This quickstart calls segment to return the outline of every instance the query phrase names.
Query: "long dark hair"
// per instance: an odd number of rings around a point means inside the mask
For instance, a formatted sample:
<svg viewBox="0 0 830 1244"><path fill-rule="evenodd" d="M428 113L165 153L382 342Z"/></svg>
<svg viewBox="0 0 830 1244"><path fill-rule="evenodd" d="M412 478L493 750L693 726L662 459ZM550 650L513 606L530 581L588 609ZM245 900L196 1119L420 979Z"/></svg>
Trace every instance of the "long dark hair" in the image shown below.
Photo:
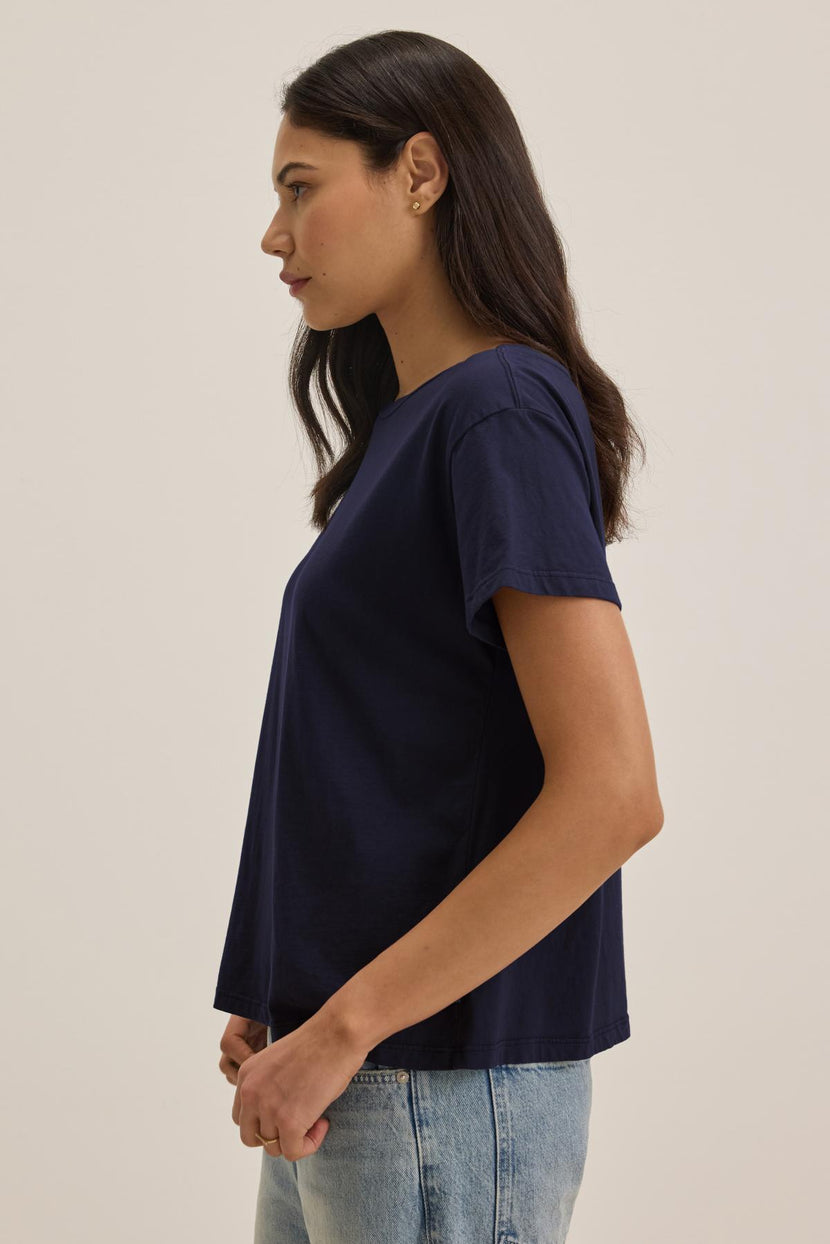
<svg viewBox="0 0 830 1244"><path fill-rule="evenodd" d="M279 106L291 125L358 142L368 177L381 177L391 170L410 135L427 130L437 142L449 168L448 184L434 206L436 246L453 293L484 333L537 348L564 364L579 389L591 419L601 484L607 544L622 538L630 525L624 497L635 448L644 460L645 445L630 418L618 387L590 356L581 335L575 303L568 285L563 247L547 207L516 119L500 88L475 60L448 42L420 32L387 29L333 48L284 86ZM378 409L395 398L399 383L387 339L376 315L372 314L349 326L319 331L301 323L292 347L288 380L291 396L307 432L320 474L312 490L312 524L322 531L359 468ZM337 458L311 401L312 385L346 443Z"/></svg>

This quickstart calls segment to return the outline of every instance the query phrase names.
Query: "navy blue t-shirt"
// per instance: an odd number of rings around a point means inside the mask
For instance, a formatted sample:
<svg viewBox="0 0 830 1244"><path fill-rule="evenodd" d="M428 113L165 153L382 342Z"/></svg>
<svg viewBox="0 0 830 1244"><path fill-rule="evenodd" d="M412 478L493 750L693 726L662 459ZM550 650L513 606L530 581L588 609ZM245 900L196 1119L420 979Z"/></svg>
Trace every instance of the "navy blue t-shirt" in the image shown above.
<svg viewBox="0 0 830 1244"><path fill-rule="evenodd" d="M490 597L503 584L535 594L597 597L622 607L607 565L597 462L587 409L567 369L536 348L508 343L455 363L379 411L359 470L329 520L286 582L230 918L213 1006L269 1025L273 1041L304 1023L355 973L420 921L510 832L541 790L545 770ZM548 936L469 994L366 1052L371 1061L420 1069L489 1068L503 1063L585 1059L630 1037L623 951L621 874L619 869ZM492 914L508 926L512 912L507 908Z"/></svg>

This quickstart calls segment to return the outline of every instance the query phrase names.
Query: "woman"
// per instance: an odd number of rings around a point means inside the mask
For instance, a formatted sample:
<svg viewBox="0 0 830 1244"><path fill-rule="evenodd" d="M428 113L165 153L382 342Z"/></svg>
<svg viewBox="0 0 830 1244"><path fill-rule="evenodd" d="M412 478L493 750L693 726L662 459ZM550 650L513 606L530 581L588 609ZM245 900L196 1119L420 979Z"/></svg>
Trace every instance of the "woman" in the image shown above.
<svg viewBox="0 0 830 1244"><path fill-rule="evenodd" d="M316 539L286 583L233 904L213 1005L232 1014L221 1041L220 1069L237 1088L231 1113L244 1144L264 1148L255 1228L257 1244L564 1241L586 1160L593 1055L629 1037L622 936L621 865L660 830L663 818L641 689L604 547L624 530L624 487L637 437L616 387L589 356L579 332L562 250L511 109L489 75L459 49L419 32L387 31L335 48L285 88L272 172L279 205L261 243L300 302L303 318L290 365L291 391L321 468L313 494ZM345 442L336 457L311 400L312 383Z"/></svg>

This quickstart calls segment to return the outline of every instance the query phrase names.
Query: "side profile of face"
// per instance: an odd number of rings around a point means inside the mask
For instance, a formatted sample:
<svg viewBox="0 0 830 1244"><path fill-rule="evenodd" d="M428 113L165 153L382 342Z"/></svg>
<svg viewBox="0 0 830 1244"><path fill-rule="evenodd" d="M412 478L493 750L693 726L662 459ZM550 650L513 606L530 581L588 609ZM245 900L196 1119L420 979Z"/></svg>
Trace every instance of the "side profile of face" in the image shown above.
<svg viewBox="0 0 830 1244"><path fill-rule="evenodd" d="M262 251L280 260L282 272L310 280L296 291L308 326L320 331L347 326L374 312L382 321L387 313L392 317L418 290L422 296L430 281L440 281L442 276L433 241L432 214L427 212L447 183L447 166L431 134L413 135L407 142L395 168L386 178L370 180L362 163L360 146L353 141L330 137L310 128L293 127L284 117L277 134L271 176L278 196L278 208L261 241ZM421 202L418 211L412 210L413 201Z"/></svg>

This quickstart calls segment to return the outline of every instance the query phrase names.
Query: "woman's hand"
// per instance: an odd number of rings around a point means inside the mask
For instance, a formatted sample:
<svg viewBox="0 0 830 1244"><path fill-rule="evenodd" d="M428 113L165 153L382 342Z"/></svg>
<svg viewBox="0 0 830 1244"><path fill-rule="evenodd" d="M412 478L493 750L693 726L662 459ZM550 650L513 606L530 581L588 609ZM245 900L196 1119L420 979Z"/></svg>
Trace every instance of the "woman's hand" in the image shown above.
<svg viewBox="0 0 830 1244"><path fill-rule="evenodd" d="M219 1044L222 1054L218 1065L230 1083L236 1085L238 1081L238 1073L243 1062L266 1047L268 1034L268 1025L233 1014L227 1024Z"/></svg>
<svg viewBox="0 0 830 1244"><path fill-rule="evenodd" d="M366 1060L368 1049L331 1024L329 1019L318 1013L295 1030L244 1060L239 1068L232 1117L239 1126L241 1140L246 1146L259 1147L263 1142L256 1137L279 1138L266 1146L266 1152L293 1162L308 1156L318 1150L331 1124L322 1113L348 1086L353 1076Z"/></svg>

